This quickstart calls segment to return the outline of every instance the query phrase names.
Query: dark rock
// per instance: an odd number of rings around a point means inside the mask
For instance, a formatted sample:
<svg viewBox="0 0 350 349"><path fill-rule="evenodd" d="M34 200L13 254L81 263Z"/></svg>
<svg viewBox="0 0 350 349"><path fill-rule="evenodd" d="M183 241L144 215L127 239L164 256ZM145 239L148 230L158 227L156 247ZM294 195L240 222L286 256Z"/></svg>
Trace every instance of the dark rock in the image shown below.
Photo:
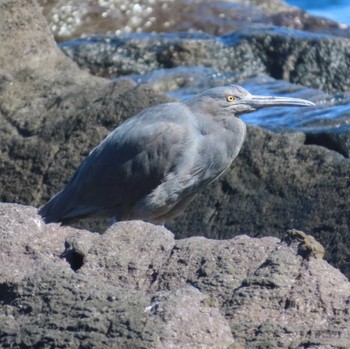
<svg viewBox="0 0 350 349"><path fill-rule="evenodd" d="M349 66L349 61L344 57L348 57L350 53L350 39L339 38L328 35L313 34L300 31L284 29L276 27L268 28L255 27L236 32L231 35L228 35L222 38L239 46L242 45L252 47L254 53L263 63L269 75L277 79L281 79L311 87L320 89L327 92L335 92L346 91L350 89L350 79L347 73Z"/></svg>
<svg viewBox="0 0 350 349"><path fill-rule="evenodd" d="M200 66L213 67L220 71L254 74L266 70L259 60L251 67L253 60L251 50L236 52L229 46L209 34L199 33L153 34L143 34L119 35L115 36L95 36L64 43L60 46L66 54L78 63L80 67L87 69L93 74L102 76L117 77L124 75L149 73L156 69L192 66ZM247 60L248 64L244 65Z"/></svg>
<svg viewBox="0 0 350 349"><path fill-rule="evenodd" d="M72 174L84 156L113 128L123 119L151 105L170 100L167 96L159 94L148 86L138 86L130 80L124 79L114 83L104 79L94 77L81 70L57 48L43 17L38 16L39 8L32 2L18 0L0 3L1 42L0 51L0 138L1 142L0 163L0 197L2 201L29 202L37 205L52 196Z"/></svg>
<svg viewBox="0 0 350 349"><path fill-rule="evenodd" d="M346 158L350 158L350 137L349 132L331 132L330 130L326 130L328 131L312 132L307 133L306 144L314 144L326 147L326 148L331 149L341 154ZM338 126L339 128L339 123Z"/></svg>
<svg viewBox="0 0 350 349"><path fill-rule="evenodd" d="M66 53L82 67L97 75L104 76L118 77L122 75L148 73L156 69L184 66L200 66L211 67L221 72L227 72L239 74L246 77L264 73L277 79L281 79L330 92L338 92L350 90L349 62L347 58L350 54L350 40L329 35L315 34L283 28L263 25L257 25L241 29L234 32L217 38L203 33L161 34L135 34L116 36L94 36L65 43L60 46Z"/></svg>
<svg viewBox="0 0 350 349"><path fill-rule="evenodd" d="M289 231L283 241L270 237L258 239L240 235L233 239L220 241L197 237L176 241L171 233L164 228L139 221L123 222L114 225L101 235L55 224L45 225L32 207L0 203L0 322L0 346L22 348L44 347L77 348L87 347L110 348L229 348L279 348L302 347L315 343L320 347L345 348L350 346L349 281L320 257L319 253L300 253L302 246L309 246L308 251L318 251L322 248L310 237L301 232ZM82 264L76 271L65 257L68 252L82 256Z"/></svg>

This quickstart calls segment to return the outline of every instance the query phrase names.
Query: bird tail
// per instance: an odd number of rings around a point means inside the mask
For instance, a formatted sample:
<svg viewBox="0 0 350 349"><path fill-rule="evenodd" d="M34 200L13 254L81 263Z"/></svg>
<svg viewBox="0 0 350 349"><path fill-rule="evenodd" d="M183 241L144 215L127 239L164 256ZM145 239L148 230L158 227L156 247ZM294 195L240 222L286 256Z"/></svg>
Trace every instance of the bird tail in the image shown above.
<svg viewBox="0 0 350 349"><path fill-rule="evenodd" d="M103 216L103 210L90 205L80 205L75 201L69 186L66 186L66 188L57 194L46 203L46 204L39 208L38 212L42 217L45 223L60 223L63 225L68 225L76 222L83 218L92 217L98 217Z"/></svg>
<svg viewBox="0 0 350 349"><path fill-rule="evenodd" d="M61 222L64 224L66 223L64 217L66 215L68 203L65 197L66 196L64 190L63 190L56 195L52 198L44 205L39 208L38 212L42 217L45 223Z"/></svg>

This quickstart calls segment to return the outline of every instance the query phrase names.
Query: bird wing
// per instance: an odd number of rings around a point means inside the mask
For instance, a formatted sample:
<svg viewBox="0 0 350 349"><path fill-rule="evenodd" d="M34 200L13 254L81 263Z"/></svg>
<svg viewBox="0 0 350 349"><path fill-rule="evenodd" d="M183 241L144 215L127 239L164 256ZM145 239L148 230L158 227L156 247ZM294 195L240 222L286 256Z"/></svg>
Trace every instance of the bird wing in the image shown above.
<svg viewBox="0 0 350 349"><path fill-rule="evenodd" d="M191 114L186 107L178 103L172 103L154 107L128 120L117 128L96 147L82 163L72 179L63 191L57 195L56 209L61 206L61 220L66 220L74 217L94 215L103 216L116 216L121 219L130 214L132 206L150 193L168 178L169 174L181 163L181 156L189 146L190 120Z"/></svg>

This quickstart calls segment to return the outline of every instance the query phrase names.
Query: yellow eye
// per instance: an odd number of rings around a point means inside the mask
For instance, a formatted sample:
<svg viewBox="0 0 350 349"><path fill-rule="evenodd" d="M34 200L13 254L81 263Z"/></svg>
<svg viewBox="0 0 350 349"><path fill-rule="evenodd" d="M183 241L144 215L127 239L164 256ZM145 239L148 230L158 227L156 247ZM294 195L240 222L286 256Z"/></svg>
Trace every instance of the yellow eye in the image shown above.
<svg viewBox="0 0 350 349"><path fill-rule="evenodd" d="M226 98L226 99L228 102L232 102L235 101L235 97L231 95L228 95Z"/></svg>

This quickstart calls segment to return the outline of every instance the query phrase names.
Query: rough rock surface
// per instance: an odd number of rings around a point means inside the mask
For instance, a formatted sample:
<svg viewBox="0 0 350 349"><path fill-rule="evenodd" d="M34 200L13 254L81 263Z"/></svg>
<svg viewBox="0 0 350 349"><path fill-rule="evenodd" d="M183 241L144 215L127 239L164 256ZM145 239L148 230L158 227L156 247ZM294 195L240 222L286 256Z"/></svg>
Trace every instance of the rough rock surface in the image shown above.
<svg viewBox="0 0 350 349"><path fill-rule="evenodd" d="M240 235L233 239L220 241L197 237L175 241L171 233L164 228L139 221L123 222L113 225L102 235L55 224L45 225L32 207L0 203L0 322L0 347L5 348L31 348L35 347L76 348L88 347L109 348L250 348L304 348L312 346L322 348L348 348L350 344L350 283L341 273L322 259L324 248L311 237L295 230L288 232L283 240L267 237L258 239Z"/></svg>
<svg viewBox="0 0 350 349"><path fill-rule="evenodd" d="M134 34L119 36L94 36L65 43L61 45L62 49L82 67L90 70L93 74L116 77L128 74L143 74L156 69L183 66L201 66L212 67L222 72L229 72L249 76L254 76L259 73L265 73L277 79L281 79L330 92L338 92L350 90L350 78L348 72L350 68L350 39L326 35L316 34L267 25L252 25L247 28L237 30L232 33L219 37L215 37L208 34L200 33L165 34Z"/></svg>
<svg viewBox="0 0 350 349"><path fill-rule="evenodd" d="M0 201L25 202L37 205L42 202L42 196L53 195L61 184L71 176L80 160L112 129L124 118L134 114L151 105L166 101L170 98L158 93L146 86L139 86L127 79L112 83L108 80L94 77L80 69L60 51L53 39L37 5L29 0L0 1L0 24L0 138L1 142L0 155Z"/></svg>

